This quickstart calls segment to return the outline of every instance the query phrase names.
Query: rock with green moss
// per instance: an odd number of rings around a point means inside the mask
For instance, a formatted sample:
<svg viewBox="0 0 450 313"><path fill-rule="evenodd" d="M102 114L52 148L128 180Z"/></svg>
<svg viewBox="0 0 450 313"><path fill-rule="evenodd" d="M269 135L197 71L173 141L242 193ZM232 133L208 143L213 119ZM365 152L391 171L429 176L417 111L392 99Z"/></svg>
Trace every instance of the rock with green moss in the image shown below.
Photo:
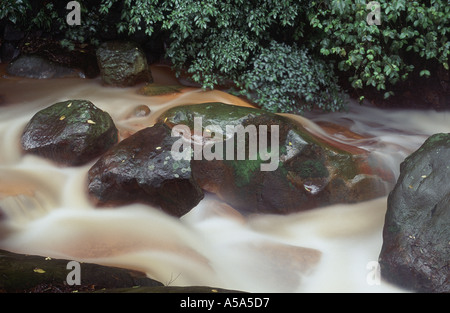
<svg viewBox="0 0 450 313"><path fill-rule="evenodd" d="M21 138L21 144L25 152L41 156L52 160L58 163L71 166L82 165L98 157L113 145L118 142L118 131L110 115L97 107L92 102L85 100L66 100L52 105L36 113L26 126Z"/></svg>
<svg viewBox="0 0 450 313"><path fill-rule="evenodd" d="M138 45L132 42L111 41L103 43L97 50L96 53L101 76L104 83L108 85L123 87L132 86L144 82L148 83L153 81L152 75L147 62L146 56Z"/></svg>
<svg viewBox="0 0 450 313"><path fill-rule="evenodd" d="M136 286L140 286L148 288L155 287L163 287L162 283L149 278L142 272L114 267L103 266L98 264L78 262L78 264L72 265L69 262L73 260L56 259L44 256L18 254L3 250L0 250L0 293L58 293L81 292L91 292L104 289L127 288L132 288Z"/></svg>
<svg viewBox="0 0 450 313"><path fill-rule="evenodd" d="M174 94L179 93L184 87L181 85L167 85L152 83L148 84L146 84L139 89L137 93L147 96L157 96Z"/></svg>
<svg viewBox="0 0 450 313"><path fill-rule="evenodd" d="M171 150L176 138L171 137L171 129L163 124L157 124L137 132L113 147L98 160L91 168L88 173L88 190L95 204L99 206L113 206L138 202L148 204L160 208L168 214L179 217L185 214L198 204L203 197L203 192L193 177L190 161L182 159L177 160L172 157Z"/></svg>
<svg viewBox="0 0 450 313"><path fill-rule="evenodd" d="M430 136L421 147L405 159L400 168L400 175L397 183L388 198L388 205L383 232L383 244L379 259L382 278L392 283L413 291L446 293L450 292L450 162L450 134L441 133Z"/></svg>
<svg viewBox="0 0 450 313"><path fill-rule="evenodd" d="M250 107L243 107L219 103L205 103L171 108L159 117L159 121L174 129L184 125L191 131L194 154L192 165L195 179L203 189L216 194L241 212L278 213L285 214L336 203L349 203L367 200L385 195L390 182L377 175L376 167L371 166L372 156L362 151L356 154L341 147L333 146L314 136L301 125L285 117ZM199 136L203 138L203 157L195 157L195 143ZM216 158L205 158L205 147L212 137L215 141L214 148L208 148L209 154L214 154ZM245 137L239 137L238 129L248 131ZM244 152L245 158L239 158L238 151ZM228 153L229 144L233 147L233 153ZM254 147L256 151L251 158L251 152Z"/></svg>

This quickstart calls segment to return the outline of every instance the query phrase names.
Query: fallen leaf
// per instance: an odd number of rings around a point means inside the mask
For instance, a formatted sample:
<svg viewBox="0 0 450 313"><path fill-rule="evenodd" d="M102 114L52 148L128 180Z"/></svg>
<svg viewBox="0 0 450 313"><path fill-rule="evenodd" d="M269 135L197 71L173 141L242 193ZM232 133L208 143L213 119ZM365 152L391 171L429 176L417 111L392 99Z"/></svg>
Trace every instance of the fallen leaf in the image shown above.
<svg viewBox="0 0 450 313"><path fill-rule="evenodd" d="M45 273L45 272L46 271L40 268L36 268L35 267L34 272L38 273L42 273L40 274Z"/></svg>

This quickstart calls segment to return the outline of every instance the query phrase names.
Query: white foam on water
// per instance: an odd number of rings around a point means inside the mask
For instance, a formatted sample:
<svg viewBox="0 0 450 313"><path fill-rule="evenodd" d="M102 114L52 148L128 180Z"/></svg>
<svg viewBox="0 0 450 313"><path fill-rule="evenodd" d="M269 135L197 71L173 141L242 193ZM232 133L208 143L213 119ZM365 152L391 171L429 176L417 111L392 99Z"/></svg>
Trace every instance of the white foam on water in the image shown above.
<svg viewBox="0 0 450 313"><path fill-rule="evenodd" d="M0 224L0 248L15 252L70 259L142 270L150 277L172 286L203 285L255 292L403 292L398 288L378 280L371 265L377 261L382 243L382 231L386 206L386 197L351 205L335 205L286 216L262 215L242 216L224 202L209 195L195 208L180 219L173 218L150 206L137 204L115 208L100 209L92 206L86 194L86 182L87 172L93 163L78 167L62 167L36 156L24 155L20 148L20 137L25 125L36 112L54 103L70 99L87 99L110 114L122 132L131 132L152 125L160 113L171 106L204 102L223 102L232 104L249 105L241 100L220 91L207 92L191 88L180 94L148 97L137 93L137 88L115 88L102 86L99 80L75 79L43 80L0 78L0 93L6 101L0 108L0 207L6 217ZM329 114L309 114L308 118L291 116L312 131L336 141L370 151L384 160L386 166L398 176L400 163L407 155L419 147L429 135L439 132L450 132L450 116L447 112L392 110L385 110L352 104L349 111ZM350 130L371 138L367 140L351 139L340 133L327 134L319 125L320 120L348 125ZM150 116L128 118L135 107L142 104L150 106Z"/></svg>

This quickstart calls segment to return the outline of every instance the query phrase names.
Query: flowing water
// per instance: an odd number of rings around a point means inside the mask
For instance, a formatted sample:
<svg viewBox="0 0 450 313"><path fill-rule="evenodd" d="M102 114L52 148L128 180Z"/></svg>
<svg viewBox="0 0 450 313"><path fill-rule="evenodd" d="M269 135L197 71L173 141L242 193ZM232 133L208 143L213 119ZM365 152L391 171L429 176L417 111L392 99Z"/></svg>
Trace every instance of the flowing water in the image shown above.
<svg viewBox="0 0 450 313"><path fill-rule="evenodd" d="M221 91L203 91L189 87L176 94L150 97L137 94L137 88L115 88L102 86L100 79L76 79L36 80L3 76L0 80L0 212L3 218L0 222L0 249L23 253L117 266L144 271L152 278L171 286L203 285L255 292L402 292L402 290L378 279L375 266L382 244L382 230L386 208L386 197L351 205L336 205L286 216L268 215L255 215L244 217L223 202L209 195L195 208L179 220L146 205L132 205L115 208L94 208L87 198L86 187L87 172L94 162L78 167L62 167L41 158L21 153L19 142L23 128L36 112L54 103L70 99L87 99L111 115L123 138L144 127L152 125L163 110L176 105L218 101L232 104L250 105L244 101ZM450 132L450 117L449 112L393 110L384 110L352 103L348 112L325 114L308 113L307 118L289 115L319 136L335 143L367 150L378 155L386 163L386 168L398 176L401 161L420 146L429 135L440 132ZM153 66L152 70L157 83L172 84L177 82L164 67ZM152 112L147 116L136 116L132 114L138 105L148 105Z"/></svg>

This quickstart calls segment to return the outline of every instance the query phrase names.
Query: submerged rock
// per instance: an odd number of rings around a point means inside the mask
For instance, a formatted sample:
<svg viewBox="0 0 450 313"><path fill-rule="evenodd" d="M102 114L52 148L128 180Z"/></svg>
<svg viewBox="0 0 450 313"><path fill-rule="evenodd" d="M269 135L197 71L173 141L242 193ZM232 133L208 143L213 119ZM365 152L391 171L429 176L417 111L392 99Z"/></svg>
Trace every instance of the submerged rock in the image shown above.
<svg viewBox="0 0 450 313"><path fill-rule="evenodd" d="M96 107L92 102L85 100L68 100L54 104L47 108L37 112L26 126L22 135L21 144L25 152L38 155L52 160L61 164L73 166L82 165L98 157L118 141L118 131L113 122L109 114Z"/></svg>
<svg viewBox="0 0 450 313"><path fill-rule="evenodd" d="M184 87L181 85L164 85L152 83L151 84L147 84L141 87L138 91L138 93L147 96L156 96L173 94L180 93L180 92Z"/></svg>
<svg viewBox="0 0 450 313"><path fill-rule="evenodd" d="M388 198L388 205L383 232L383 244L379 259L382 277L386 280L407 289L422 292L450 292L450 176L450 134L437 134L432 136L415 152L405 159L401 166L401 172L397 183Z"/></svg>
<svg viewBox="0 0 450 313"><path fill-rule="evenodd" d="M61 78L74 77L83 77L82 73L78 71L64 66L48 60L42 57L35 55L22 55L14 61L8 64L6 70L8 74L14 76L31 78L40 79Z"/></svg>
<svg viewBox="0 0 450 313"><path fill-rule="evenodd" d="M151 113L151 109L146 105L138 105L140 106L136 106L131 116L134 117L143 117L147 116Z"/></svg>
<svg viewBox="0 0 450 313"><path fill-rule="evenodd" d="M303 127L284 117L253 108L235 106L222 103L206 103L176 107L168 110L159 117L159 121L173 127L185 125L193 147L194 156L192 162L192 169L195 179L204 190L214 193L240 212L276 213L287 214L335 203L349 203L367 200L385 195L387 182L377 176L374 169L370 164L372 160L370 155L366 153L355 154L330 145L317 139ZM236 131L238 126L248 131L247 136L240 139L236 132L227 132L227 127ZM239 151L245 153L244 158L238 156ZM230 146L233 151L228 155ZM196 153L200 149L200 158ZM265 141L266 147L260 144ZM195 145L196 140L200 145Z"/></svg>
<svg viewBox="0 0 450 313"><path fill-rule="evenodd" d="M171 137L171 131L166 125L158 124L151 127L146 128L132 135L113 147L98 160L88 172L88 190L95 203L100 206L110 206L140 202L160 207L164 211L174 216L182 216L196 206L203 197L203 193L193 177L190 161L172 159L171 148L176 139Z"/></svg>
<svg viewBox="0 0 450 313"><path fill-rule="evenodd" d="M111 41L103 43L97 50L96 55L102 79L104 83L108 85L124 87L131 86L144 82L151 82L153 81L150 70L147 63L146 57L142 50L134 43L130 42Z"/></svg>

